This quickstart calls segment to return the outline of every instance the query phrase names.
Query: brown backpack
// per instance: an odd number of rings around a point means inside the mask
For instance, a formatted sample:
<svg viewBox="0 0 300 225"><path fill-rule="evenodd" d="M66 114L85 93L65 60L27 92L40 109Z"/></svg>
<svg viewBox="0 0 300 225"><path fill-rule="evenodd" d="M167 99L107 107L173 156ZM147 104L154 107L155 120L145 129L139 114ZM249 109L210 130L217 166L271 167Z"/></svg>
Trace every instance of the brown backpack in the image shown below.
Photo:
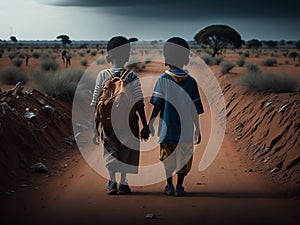
<svg viewBox="0 0 300 225"><path fill-rule="evenodd" d="M124 118L124 113L129 105L130 97L125 88L126 84L125 79L124 79L130 70L125 69L121 76L119 77L113 75L110 70L106 70L110 76L110 80L106 81L99 96L98 101L96 106L95 115L96 126L97 130L100 124L105 128L113 128L111 119L113 110L116 116L117 114L117 124L119 129L127 125L130 118ZM130 116L132 113L130 111Z"/></svg>

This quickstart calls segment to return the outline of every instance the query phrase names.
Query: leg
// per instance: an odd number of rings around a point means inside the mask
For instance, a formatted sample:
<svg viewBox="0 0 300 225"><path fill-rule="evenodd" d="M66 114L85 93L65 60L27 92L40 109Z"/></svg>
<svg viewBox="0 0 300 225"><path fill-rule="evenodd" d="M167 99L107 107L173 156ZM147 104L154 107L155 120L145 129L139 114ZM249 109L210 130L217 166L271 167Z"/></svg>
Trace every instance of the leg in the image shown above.
<svg viewBox="0 0 300 225"><path fill-rule="evenodd" d="M120 184L127 184L126 181L126 179L127 173L122 172L121 175Z"/></svg>
<svg viewBox="0 0 300 225"><path fill-rule="evenodd" d="M121 173L121 178L119 188L118 194L122 194L123 195L131 193L130 187L129 186L126 181L126 175L128 175L124 172Z"/></svg>
<svg viewBox="0 0 300 225"><path fill-rule="evenodd" d="M164 190L164 193L169 196L173 196L174 194L174 186L172 180L172 175L175 169L176 165L175 158L174 154L172 154L175 148L176 148L176 144L161 144L160 153L160 160L162 160L165 168L166 180L167 178L167 184Z"/></svg>
<svg viewBox="0 0 300 225"><path fill-rule="evenodd" d="M116 182L116 172L115 171L109 170L110 181L115 182Z"/></svg>
<svg viewBox="0 0 300 225"><path fill-rule="evenodd" d="M183 186L183 182L185 177L185 174L177 174L177 186Z"/></svg>
<svg viewBox="0 0 300 225"><path fill-rule="evenodd" d="M113 195L117 194L118 190L117 189L116 174L115 171L111 170L109 170L110 181L109 181L107 189L107 194L109 195Z"/></svg>

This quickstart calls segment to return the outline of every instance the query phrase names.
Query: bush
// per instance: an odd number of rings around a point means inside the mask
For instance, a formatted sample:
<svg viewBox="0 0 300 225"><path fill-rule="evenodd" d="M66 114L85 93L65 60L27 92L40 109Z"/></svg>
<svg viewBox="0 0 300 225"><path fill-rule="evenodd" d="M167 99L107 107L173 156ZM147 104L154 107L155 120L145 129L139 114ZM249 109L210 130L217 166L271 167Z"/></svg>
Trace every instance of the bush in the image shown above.
<svg viewBox="0 0 300 225"><path fill-rule="evenodd" d="M0 74L0 78L5 84L10 85L14 85L18 83L19 82L26 83L28 80L26 75L23 70L19 69L21 68L12 67L4 71Z"/></svg>
<svg viewBox="0 0 300 225"><path fill-rule="evenodd" d="M259 68L255 63L249 62L246 67L247 72L252 73L260 72L260 69Z"/></svg>
<svg viewBox="0 0 300 225"><path fill-rule="evenodd" d="M83 52L78 52L78 54L79 56L84 57L85 53Z"/></svg>
<svg viewBox="0 0 300 225"><path fill-rule="evenodd" d="M273 66L277 64L277 60L276 59L272 59L268 58L270 59L266 59L262 61L262 65L265 66L269 66L267 67Z"/></svg>
<svg viewBox="0 0 300 225"><path fill-rule="evenodd" d="M77 69L73 69L69 68L69 69L62 70L52 73L43 73L37 72L33 73L33 76L39 87L39 90L49 95L54 97L69 98L73 98L78 84L81 78L84 73L84 71Z"/></svg>
<svg viewBox="0 0 300 225"><path fill-rule="evenodd" d="M292 92L298 89L299 84L296 78L270 72L266 72L262 73L263 72L249 73L248 71L248 73L241 75L239 79L237 80L237 84L244 86L245 86L249 89L253 89L261 91L270 91L276 93L283 93Z"/></svg>
<svg viewBox="0 0 300 225"><path fill-rule="evenodd" d="M236 62L236 63L238 66L243 67L245 63L245 57L243 56L239 58Z"/></svg>
<svg viewBox="0 0 300 225"><path fill-rule="evenodd" d="M207 54L201 54L201 56L200 56L203 61L208 65L215 65L216 64L215 60L211 55Z"/></svg>
<svg viewBox="0 0 300 225"><path fill-rule="evenodd" d="M17 56L17 52L13 51L11 51L11 53L10 51L8 55L10 59L11 60L12 60Z"/></svg>
<svg viewBox="0 0 300 225"><path fill-rule="evenodd" d="M58 69L59 65L55 60L51 59L44 59L41 63L41 68L45 71L51 71L49 70L56 71Z"/></svg>
<svg viewBox="0 0 300 225"><path fill-rule="evenodd" d="M87 63L87 59L82 59L80 62L82 66L87 66L88 62Z"/></svg>
<svg viewBox="0 0 300 225"><path fill-rule="evenodd" d="M227 61L223 61L220 66L221 66L220 72L221 74L225 74L229 72L229 71L235 67L235 64L231 62Z"/></svg>
<svg viewBox="0 0 300 225"><path fill-rule="evenodd" d="M219 64L223 61L223 57L221 56L215 56L215 59L214 57L215 60L214 59L216 66L217 65L221 65Z"/></svg>
<svg viewBox="0 0 300 225"><path fill-rule="evenodd" d="M40 52L34 51L32 54L33 57L37 59L40 58Z"/></svg>
<svg viewBox="0 0 300 225"><path fill-rule="evenodd" d="M106 59L102 56L103 57L100 57L96 59L96 63L99 65L102 65L106 63Z"/></svg>
<svg viewBox="0 0 300 225"><path fill-rule="evenodd" d="M12 61L13 65L17 67L21 67L23 61L21 61L23 60L18 58L16 59L15 59Z"/></svg>
<svg viewBox="0 0 300 225"><path fill-rule="evenodd" d="M95 50L93 50L89 53L93 56L96 56L97 55L97 51Z"/></svg>

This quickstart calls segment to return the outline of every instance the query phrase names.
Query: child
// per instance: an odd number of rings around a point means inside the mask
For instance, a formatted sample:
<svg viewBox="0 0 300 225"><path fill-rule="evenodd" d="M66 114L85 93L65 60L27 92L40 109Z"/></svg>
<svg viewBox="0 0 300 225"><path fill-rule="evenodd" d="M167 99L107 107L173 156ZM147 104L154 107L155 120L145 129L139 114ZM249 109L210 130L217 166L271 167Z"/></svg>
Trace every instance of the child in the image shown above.
<svg viewBox="0 0 300 225"><path fill-rule="evenodd" d="M129 194L131 191L129 186L126 181L126 177L127 173L131 173L135 174L138 172L139 158L139 130L137 111L141 120L143 127L141 134L141 138L145 140L148 139L150 132L147 123L144 110L144 101L139 79L133 71L126 72L124 65L129 60L130 50L131 49L129 41L124 36L116 36L109 40L107 47L107 61L113 65L109 70L101 70L97 78L92 100L91 105L95 108L105 82L111 79L111 76L116 77L124 76L123 78L126 84L132 83L129 91L133 98L135 110L134 116L129 122L131 131L136 138L131 138L131 143L134 142L134 145L126 145L118 139L114 129L103 126L101 135L104 146L104 158L109 174L110 178L107 189L107 193L110 195L117 194ZM117 171L121 173L121 177L119 187L117 186L116 175ZM130 133L130 131L126 130L125 133ZM125 115L117 115L121 117ZM135 146L133 150L132 146Z"/></svg>
<svg viewBox="0 0 300 225"><path fill-rule="evenodd" d="M193 150L193 144L199 144L201 139L198 115L204 112L196 81L190 76L186 70L183 70L183 66L188 64L189 60L189 45L184 39L177 37L172 37L165 43L163 53L164 53L165 63L170 69L160 76L157 81L150 101L154 106L149 123L150 131L154 136L153 122L160 112L160 117L162 121L159 126L160 159L164 164L167 180L167 184L164 190L166 195L184 196L184 191L183 182L185 177L191 169ZM174 171L177 173L177 184L175 190L172 180L172 175Z"/></svg>

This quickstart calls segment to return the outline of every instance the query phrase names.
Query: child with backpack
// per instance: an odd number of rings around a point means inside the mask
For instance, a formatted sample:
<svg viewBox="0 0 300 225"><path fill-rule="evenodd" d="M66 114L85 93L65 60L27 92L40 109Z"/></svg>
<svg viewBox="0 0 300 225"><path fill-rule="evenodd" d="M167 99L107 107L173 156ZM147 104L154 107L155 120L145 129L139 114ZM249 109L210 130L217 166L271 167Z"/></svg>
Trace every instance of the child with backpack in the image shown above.
<svg viewBox="0 0 300 225"><path fill-rule="evenodd" d="M140 83L138 76L132 71L125 69L124 66L129 59L131 47L128 39L122 36L115 36L108 41L107 48L107 61L113 65L110 69L100 71L97 78L92 100L91 106L95 107L96 121L96 128L101 130L99 133L104 146L104 158L109 174L110 178L107 189L107 194L111 195L118 194L130 194L131 190L126 180L127 173L137 174L138 173L140 138L144 140L148 139L150 132L147 123L144 110L144 101ZM139 134L138 114L144 127ZM116 172L121 173L120 183L118 187L116 179ZM123 109L122 107L127 108L129 105L130 109ZM96 138L99 138L97 134Z"/></svg>
<svg viewBox="0 0 300 225"><path fill-rule="evenodd" d="M154 106L149 123L150 131L154 136L153 120L159 113L161 118L158 131L160 147L160 159L164 165L167 180L167 184L163 192L170 196L182 196L185 194L183 184L184 178L190 172L193 156L193 144L199 144L201 140L199 121L199 114L204 112L198 89L197 83L193 77L189 75L187 70L183 70L183 67L189 63L190 48L188 44L184 39L177 37L168 39L164 46L163 52L165 60L165 65L169 67L158 79L155 86L150 102ZM175 189L172 179L173 172L177 172L177 184Z"/></svg>

